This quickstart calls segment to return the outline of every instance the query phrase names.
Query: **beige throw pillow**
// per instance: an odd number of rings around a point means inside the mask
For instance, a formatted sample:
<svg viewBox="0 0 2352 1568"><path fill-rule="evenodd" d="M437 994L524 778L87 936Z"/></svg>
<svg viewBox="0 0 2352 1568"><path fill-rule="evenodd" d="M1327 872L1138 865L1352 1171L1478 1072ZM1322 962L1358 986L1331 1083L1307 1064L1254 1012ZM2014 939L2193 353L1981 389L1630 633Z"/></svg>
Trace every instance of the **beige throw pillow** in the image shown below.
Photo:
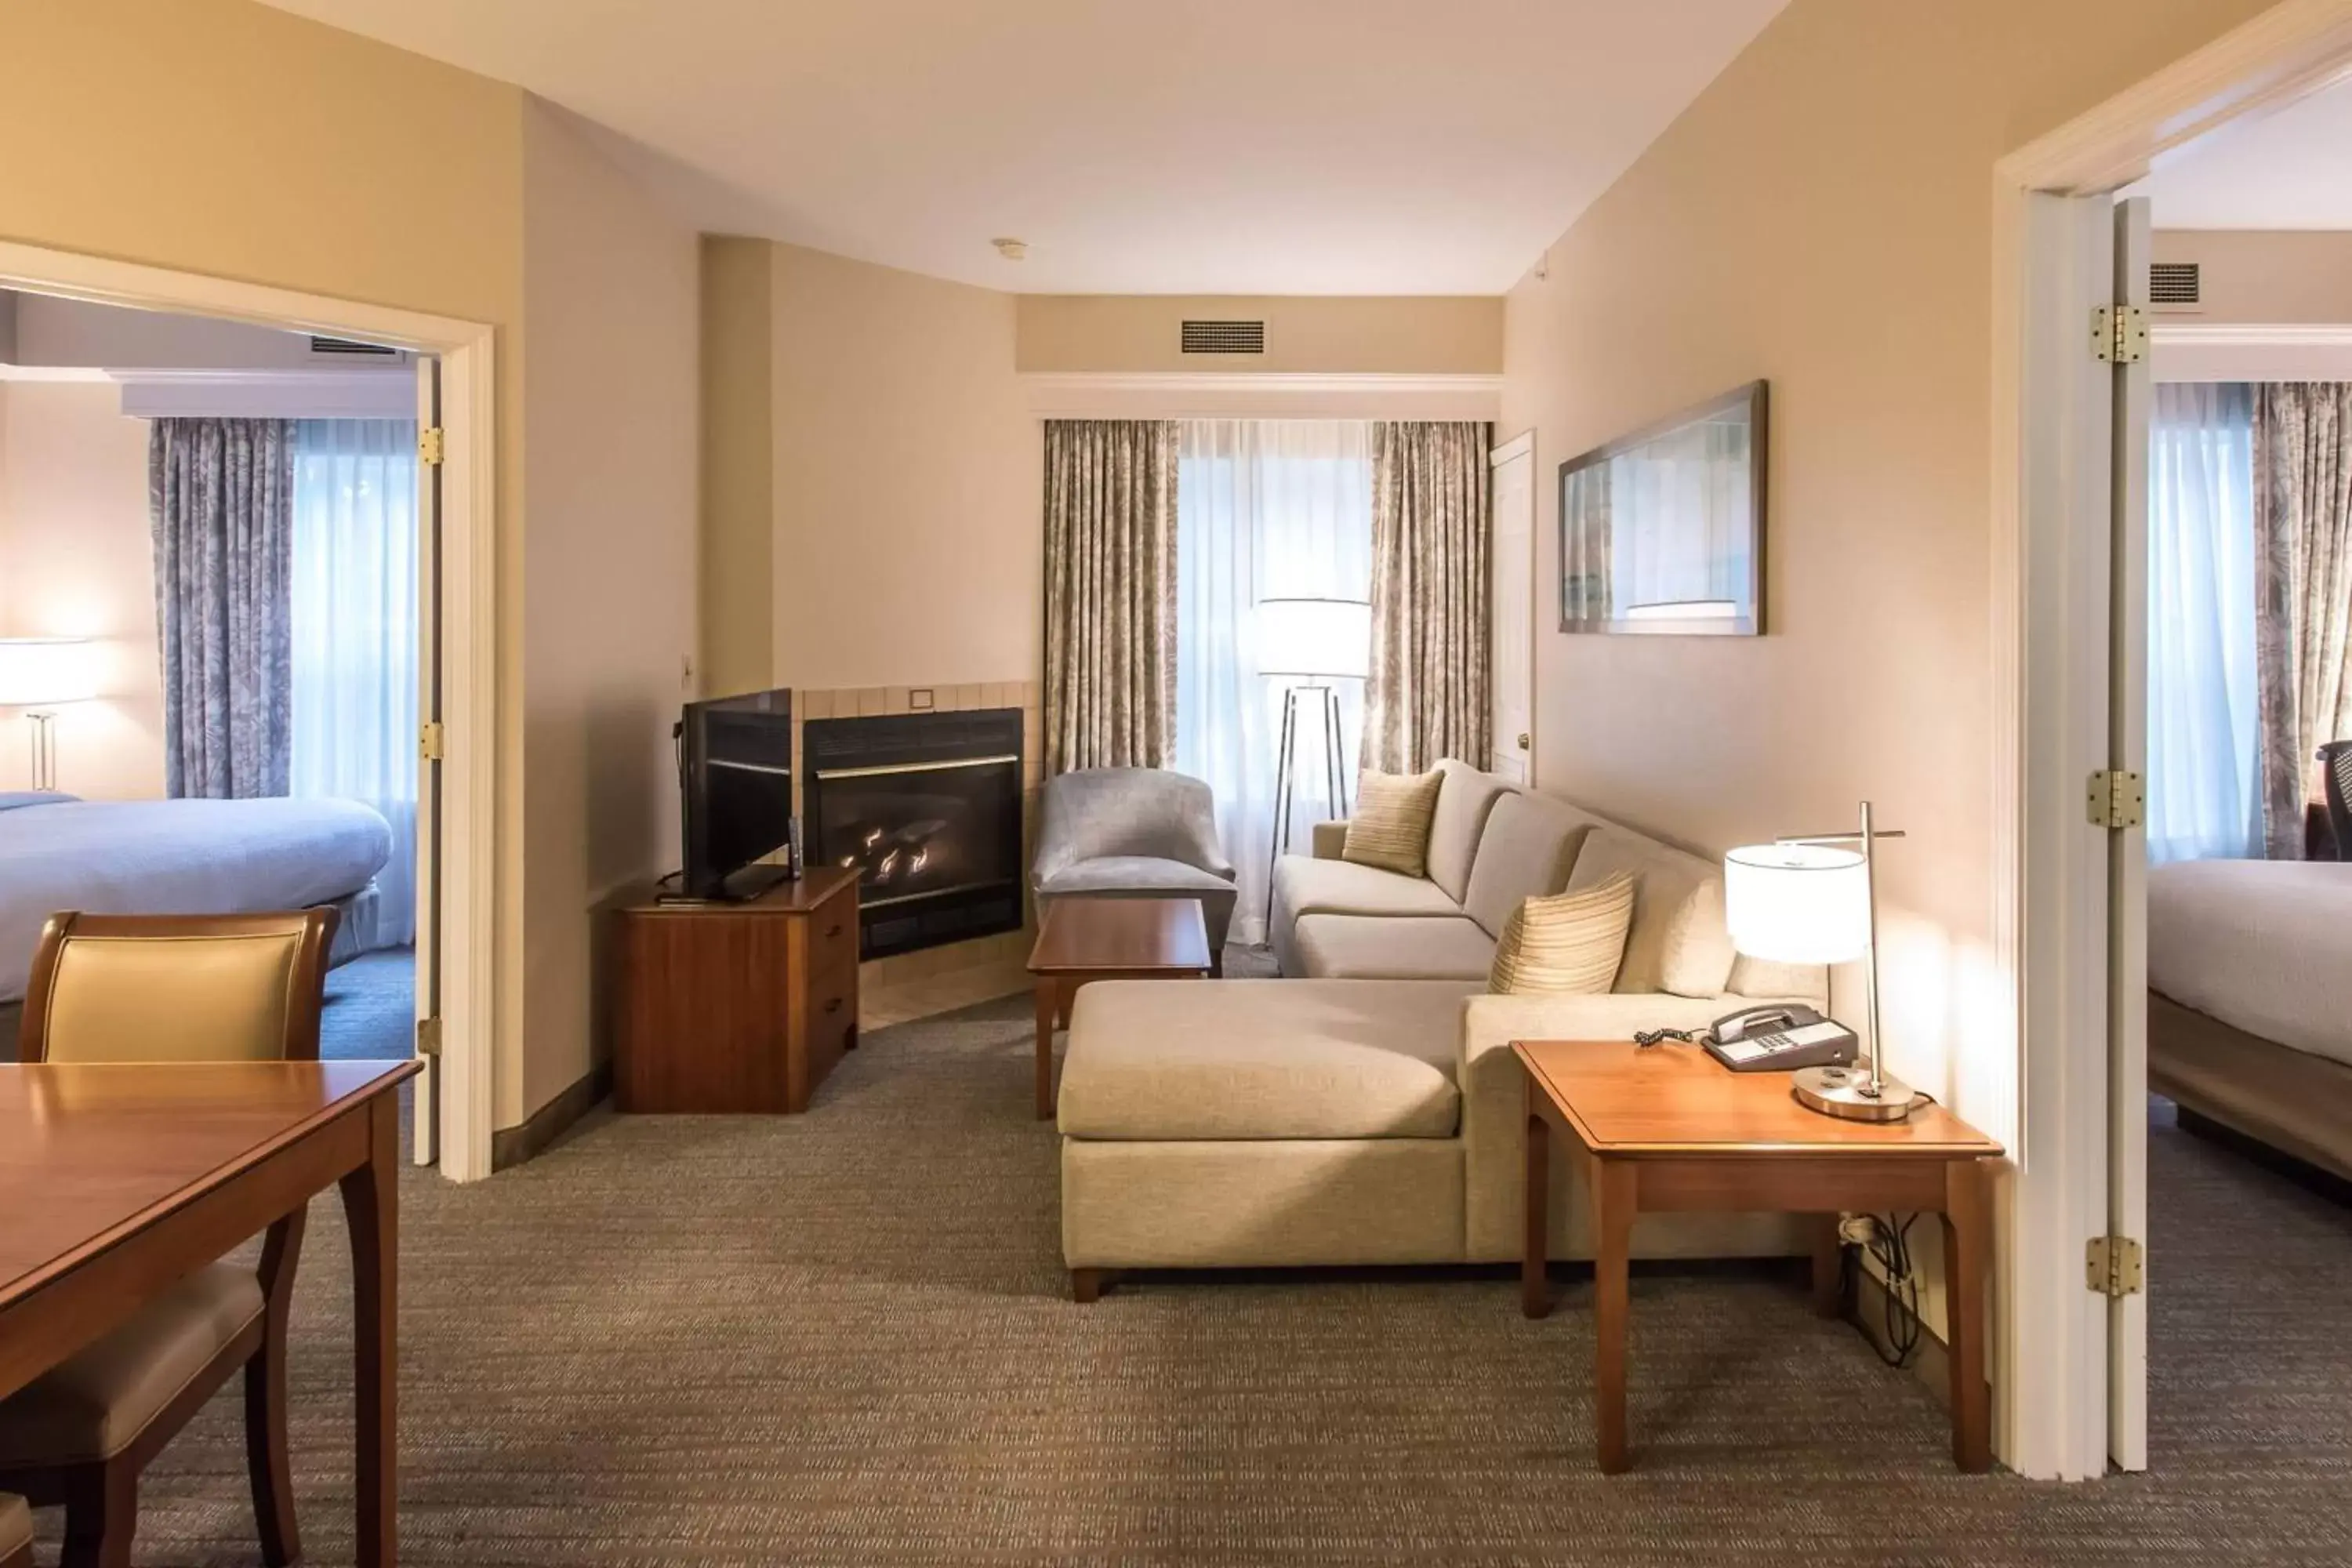
<svg viewBox="0 0 2352 1568"><path fill-rule="evenodd" d="M1434 770L1417 775L1395 775L1366 771L1361 776L1357 808L1349 822L1341 858L1416 878L1424 877L1430 828L1444 773Z"/></svg>
<svg viewBox="0 0 2352 1568"><path fill-rule="evenodd" d="M1550 897L1528 897L1509 918L1496 947L1490 976L1490 992L1522 994L1600 994L1611 992L1623 953L1633 910L1636 883L1632 872L1621 872L1598 884Z"/></svg>

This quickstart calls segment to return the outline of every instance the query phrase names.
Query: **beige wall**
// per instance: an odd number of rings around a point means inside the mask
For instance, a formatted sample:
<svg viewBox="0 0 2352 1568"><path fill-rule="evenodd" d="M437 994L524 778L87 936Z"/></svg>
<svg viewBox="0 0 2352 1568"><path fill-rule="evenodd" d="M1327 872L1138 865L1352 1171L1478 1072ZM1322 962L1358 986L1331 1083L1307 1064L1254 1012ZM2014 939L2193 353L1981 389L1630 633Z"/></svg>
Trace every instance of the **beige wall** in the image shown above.
<svg viewBox="0 0 2352 1568"><path fill-rule="evenodd" d="M529 353L523 371L525 487L530 521L523 561L525 965L523 1026L530 1050L502 1064L497 1121L510 1126L583 1078L604 1047L599 987L581 981L599 970L594 911L677 863L677 797L669 730L688 689L695 647L698 287L695 233L647 197L579 133L568 115L532 100L524 112L524 279Z"/></svg>
<svg viewBox="0 0 2352 1568"><path fill-rule="evenodd" d="M776 267L769 241L707 235L701 239L701 435L700 688L713 695L759 690L772 685L774 647L775 422L772 393L776 358L772 307Z"/></svg>
<svg viewBox="0 0 2352 1568"><path fill-rule="evenodd" d="M2200 304L2192 311L2159 311L2158 321L2279 324L2352 324L2352 231L2159 230L2152 238L2155 260L2200 263Z"/></svg>
<svg viewBox="0 0 2352 1568"><path fill-rule="evenodd" d="M77 636L97 641L102 697L58 710L59 787L89 799L159 799L163 792L162 708L146 473L147 423L120 414L118 388L109 383L0 382L0 636ZM26 721L13 711L0 716L0 791L27 786Z"/></svg>
<svg viewBox="0 0 2352 1568"><path fill-rule="evenodd" d="M1843 822L1865 795L1910 837L1884 858L1887 1046L1895 1067L1999 1131L2014 1124L2007 1070L1969 1071L1970 1016L1986 1003L1990 934L1990 169L1997 157L2127 86L2262 8L2258 0L1987 0L1967 6L1886 5L1880 0L1796 0L1549 253L1549 278L1526 277L1507 299L1503 438L1534 426L1540 453L1539 582L1557 581L1555 465L1562 458L1756 376L1772 383L1767 637L1759 640L1538 636L1538 769L1544 786L1705 849Z"/></svg>
<svg viewBox="0 0 2352 1568"><path fill-rule="evenodd" d="M1503 366L1503 304L1493 297L1228 297L1024 295L1017 303L1017 367L1024 372L1246 372L1283 374L1496 374ZM1266 353L1262 356L1186 356L1180 350L1181 322L1187 319L1265 320Z"/></svg>
<svg viewBox="0 0 2352 1568"><path fill-rule="evenodd" d="M772 248L774 684L824 689L1034 679L1042 669L1042 436L1014 370L1014 297L779 244Z"/></svg>

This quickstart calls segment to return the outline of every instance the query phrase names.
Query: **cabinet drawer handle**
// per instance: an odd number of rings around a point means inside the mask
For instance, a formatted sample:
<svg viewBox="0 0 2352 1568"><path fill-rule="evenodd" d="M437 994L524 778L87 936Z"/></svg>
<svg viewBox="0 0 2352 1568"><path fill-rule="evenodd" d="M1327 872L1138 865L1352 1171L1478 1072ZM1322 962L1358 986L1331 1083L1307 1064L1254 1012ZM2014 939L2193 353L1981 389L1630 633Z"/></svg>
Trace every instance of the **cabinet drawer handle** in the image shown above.
<svg viewBox="0 0 2352 1568"><path fill-rule="evenodd" d="M836 996L825 1002L824 1011L828 1015L837 1012L843 1005L844 998Z"/></svg>

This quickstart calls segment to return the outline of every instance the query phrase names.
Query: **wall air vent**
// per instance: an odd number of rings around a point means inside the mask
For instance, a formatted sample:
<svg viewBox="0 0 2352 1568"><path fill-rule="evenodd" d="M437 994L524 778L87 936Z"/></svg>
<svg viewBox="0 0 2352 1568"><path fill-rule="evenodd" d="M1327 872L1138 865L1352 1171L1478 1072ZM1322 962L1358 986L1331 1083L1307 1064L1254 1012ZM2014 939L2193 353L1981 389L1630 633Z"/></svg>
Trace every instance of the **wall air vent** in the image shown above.
<svg viewBox="0 0 2352 1568"><path fill-rule="evenodd" d="M2200 268L2199 263L2158 262L2150 266L2150 301L2156 306L2187 306L2200 302Z"/></svg>
<svg viewBox="0 0 2352 1568"><path fill-rule="evenodd" d="M310 351L313 354L376 357L397 357L402 351L390 346L315 335L309 339Z"/></svg>
<svg viewBox="0 0 2352 1568"><path fill-rule="evenodd" d="M1181 352L1186 354L1263 354L1265 351L1264 321L1206 321L1186 320L1181 322Z"/></svg>

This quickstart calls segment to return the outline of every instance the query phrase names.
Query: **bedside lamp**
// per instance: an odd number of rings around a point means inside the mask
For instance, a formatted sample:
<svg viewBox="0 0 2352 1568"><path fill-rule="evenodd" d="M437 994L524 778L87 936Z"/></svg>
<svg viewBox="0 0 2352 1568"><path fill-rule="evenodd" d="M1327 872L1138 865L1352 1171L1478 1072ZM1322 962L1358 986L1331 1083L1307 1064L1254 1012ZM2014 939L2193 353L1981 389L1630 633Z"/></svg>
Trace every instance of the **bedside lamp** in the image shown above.
<svg viewBox="0 0 2352 1568"><path fill-rule="evenodd" d="M31 725L31 789L42 791L57 789L55 708L65 703L90 699L98 694L91 645L84 638L35 637L31 638L0 638L0 707L24 707Z"/></svg>
<svg viewBox="0 0 2352 1568"><path fill-rule="evenodd" d="M1910 1087L1885 1073L1881 1054L1875 934L1874 842L1903 837L1902 832L1874 829L1871 804L1862 802L1858 833L1782 837L1772 844L1737 848L1725 857L1727 920L1735 950L1766 961L1823 965L1861 959L1865 966L1868 1068L1816 1067L1795 1073L1791 1093L1800 1103L1821 1113L1856 1121L1890 1121L1906 1119L1919 1098Z"/></svg>

